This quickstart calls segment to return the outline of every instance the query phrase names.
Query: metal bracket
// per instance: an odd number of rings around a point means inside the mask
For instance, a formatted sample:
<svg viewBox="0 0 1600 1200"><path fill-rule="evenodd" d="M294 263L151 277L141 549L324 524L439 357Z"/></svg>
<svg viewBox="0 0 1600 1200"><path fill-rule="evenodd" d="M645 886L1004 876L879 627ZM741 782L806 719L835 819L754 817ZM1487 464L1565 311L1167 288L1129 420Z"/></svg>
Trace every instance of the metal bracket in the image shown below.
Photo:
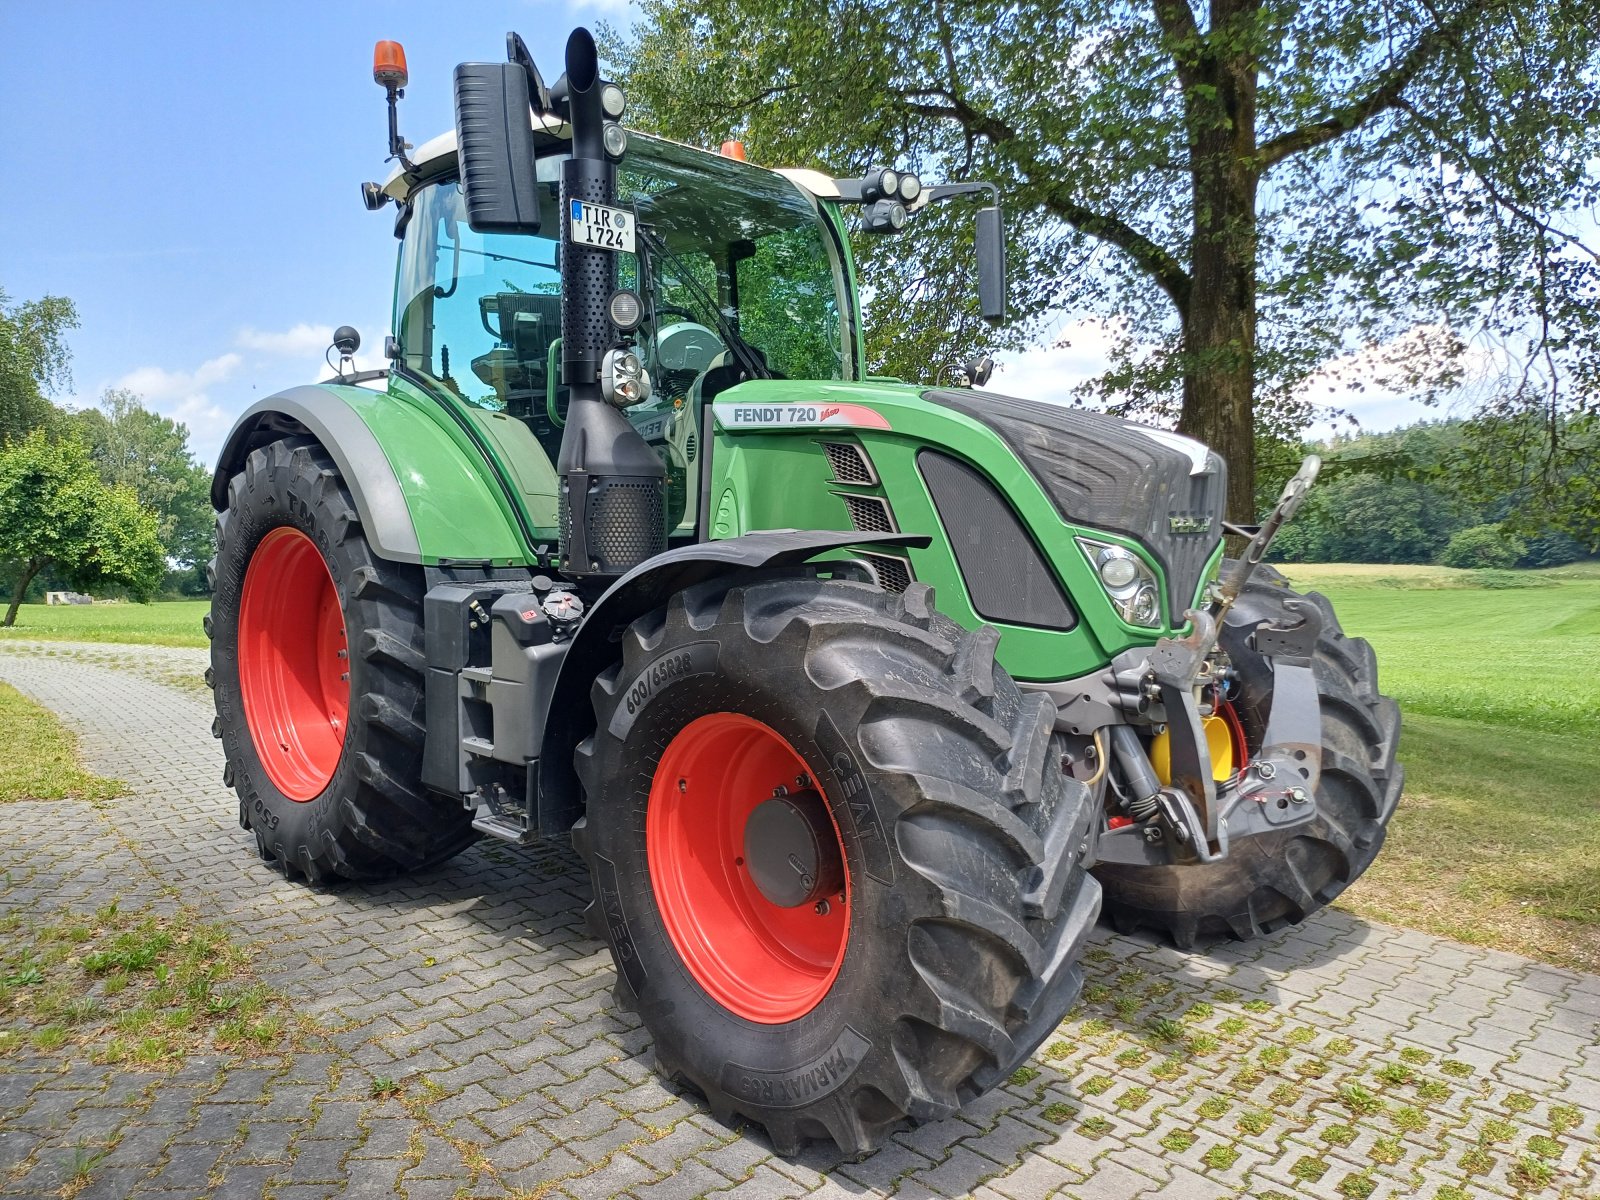
<svg viewBox="0 0 1600 1200"><path fill-rule="evenodd" d="M1256 651L1267 657L1308 665L1313 657L1317 643L1322 631L1323 619L1321 611L1310 601L1297 597L1284 599L1284 606L1297 621L1281 624L1265 622L1258 626L1253 636Z"/></svg>

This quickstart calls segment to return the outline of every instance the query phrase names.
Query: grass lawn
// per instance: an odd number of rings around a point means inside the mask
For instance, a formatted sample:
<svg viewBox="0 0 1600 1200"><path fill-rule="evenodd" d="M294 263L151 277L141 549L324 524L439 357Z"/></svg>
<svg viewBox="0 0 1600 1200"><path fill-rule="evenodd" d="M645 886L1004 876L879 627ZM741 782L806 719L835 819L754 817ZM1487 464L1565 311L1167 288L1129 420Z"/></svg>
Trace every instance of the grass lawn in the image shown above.
<svg viewBox="0 0 1600 1200"><path fill-rule="evenodd" d="M21 605L15 627L0 629L0 639L110 642L173 646L202 647L209 645L200 624L211 603L206 600L71 606Z"/></svg>
<svg viewBox="0 0 1600 1200"><path fill-rule="evenodd" d="M0 682L0 730L5 740L5 752L0 755L0 803L21 800L57 800L70 797L91 800L107 799L117 794L119 784L84 771L77 762L76 739L50 712Z"/></svg>
<svg viewBox="0 0 1600 1200"><path fill-rule="evenodd" d="M1340 902L1357 913L1586 970L1600 971L1600 669L1600 564L1489 576L1490 588L1479 575L1440 568L1295 564L1284 569L1296 585L1323 591L1334 602L1346 631L1369 638L1378 653L1382 688L1399 700L1405 717L1400 757L1407 767L1407 785L1384 851L1368 874Z"/></svg>

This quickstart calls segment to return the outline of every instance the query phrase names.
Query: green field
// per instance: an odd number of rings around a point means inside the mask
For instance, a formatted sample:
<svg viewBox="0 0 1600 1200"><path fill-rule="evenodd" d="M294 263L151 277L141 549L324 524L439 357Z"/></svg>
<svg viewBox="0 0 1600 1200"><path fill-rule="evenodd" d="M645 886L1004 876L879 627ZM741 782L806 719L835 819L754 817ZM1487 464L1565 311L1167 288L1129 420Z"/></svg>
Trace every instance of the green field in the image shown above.
<svg viewBox="0 0 1600 1200"><path fill-rule="evenodd" d="M1384 854L1341 903L1366 915L1593 971L1600 970L1600 668L1600 563L1545 571L1481 574L1428 567L1292 565L1285 570L1298 586L1322 591L1333 601L1346 631L1370 639L1378 653L1381 686L1400 702L1405 717L1400 757L1407 768L1407 787Z"/></svg>
<svg viewBox="0 0 1600 1200"><path fill-rule="evenodd" d="M211 604L206 600L71 606L21 605L15 626L0 630L0 639L111 642L172 646L205 647L208 643L200 623Z"/></svg>

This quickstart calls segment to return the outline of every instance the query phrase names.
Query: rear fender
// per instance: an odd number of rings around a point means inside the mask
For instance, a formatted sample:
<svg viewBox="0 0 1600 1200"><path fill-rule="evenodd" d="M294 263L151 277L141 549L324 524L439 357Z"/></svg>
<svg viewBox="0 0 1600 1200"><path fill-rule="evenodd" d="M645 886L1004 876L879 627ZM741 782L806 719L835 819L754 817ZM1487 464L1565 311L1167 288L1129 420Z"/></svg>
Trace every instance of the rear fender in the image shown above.
<svg viewBox="0 0 1600 1200"><path fill-rule="evenodd" d="M487 467L424 410L394 395L334 384L298 386L260 401L243 414L226 440L212 481L211 500L217 511L226 508L229 482L255 448L288 436L309 436L317 440L334 461L353 499L365 533L376 554L388 561L437 565L524 565L535 561Z"/></svg>
<svg viewBox="0 0 1600 1200"><path fill-rule="evenodd" d="M583 814L583 797L572 759L578 743L594 729L589 693L595 678L619 657L619 633L638 617L657 608L682 589L719 577L764 568L797 566L819 554L852 546L872 544L924 548L930 543L927 536L836 531L761 531L739 537L679 547L656 556L619 579L593 606L571 642L552 693L539 761L539 830L548 835L569 827Z"/></svg>

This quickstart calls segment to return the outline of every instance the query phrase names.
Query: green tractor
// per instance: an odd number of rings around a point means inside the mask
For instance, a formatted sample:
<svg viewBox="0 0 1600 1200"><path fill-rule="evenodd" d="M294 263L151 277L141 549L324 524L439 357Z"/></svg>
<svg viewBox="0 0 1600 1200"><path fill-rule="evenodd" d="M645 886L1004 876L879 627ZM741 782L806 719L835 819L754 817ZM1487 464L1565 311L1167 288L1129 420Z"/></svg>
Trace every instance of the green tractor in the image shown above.
<svg viewBox="0 0 1600 1200"><path fill-rule="evenodd" d="M464 63L455 70L456 130L413 150L395 128L404 55L380 42L376 77L389 90L391 177L362 188L369 209L392 209L400 255L386 370L354 371L355 331L339 330L340 376L257 402L234 427L216 468L211 671L228 782L262 858L311 884L420 871L489 836L521 845L570 836L592 877L591 928L613 951L616 1001L642 1018L662 1071L699 1089L718 1118L759 1122L784 1154L817 1137L866 1154L899 1124L943 1118L1008 1077L1055 1028L1080 992L1080 949L1098 916L1177 941L1258 937L1322 908L1374 860L1400 792L1397 706L1379 693L1371 647L1342 633L1325 599L1297 595L1259 559L1315 471L1310 459L1260 529L1224 525L1225 463L1193 440L1101 414L985 393L980 365L951 387L867 376L847 215L889 237L926 205L994 194L984 184L931 185L887 167L853 179L765 168L624 129L622 90L600 77L593 38L578 30L550 87L514 34L505 63ZM976 272L985 316L1004 316L1002 219L992 200L977 212ZM1250 541L1240 559L1223 561L1224 532Z"/></svg>

